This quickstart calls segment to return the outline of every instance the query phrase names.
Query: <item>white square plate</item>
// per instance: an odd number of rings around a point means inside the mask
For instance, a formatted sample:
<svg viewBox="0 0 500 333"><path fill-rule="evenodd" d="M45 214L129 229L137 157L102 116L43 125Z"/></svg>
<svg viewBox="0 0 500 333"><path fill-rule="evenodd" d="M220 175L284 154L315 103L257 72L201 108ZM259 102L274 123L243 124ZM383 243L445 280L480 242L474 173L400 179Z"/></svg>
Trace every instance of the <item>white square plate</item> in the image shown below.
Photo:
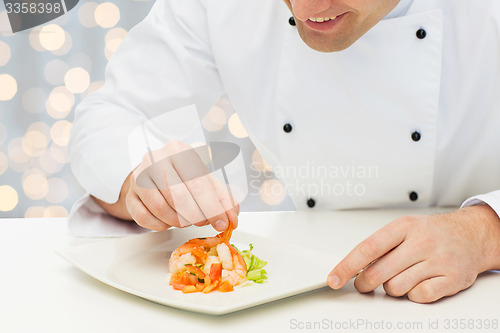
<svg viewBox="0 0 500 333"><path fill-rule="evenodd" d="M61 256L89 275L113 287L160 304L190 311L216 315L221 315L281 299L327 286L326 279L329 272L338 259L327 254L280 244L262 237L234 230L231 243L241 250L246 250L251 242L254 246L253 253L269 263L265 268L268 273L267 283L237 287L234 292L222 293L217 291L207 294L199 293L187 294L174 290L169 284L168 258L174 250L189 239L216 235L212 228L191 228L175 229L121 238L114 238L83 245L75 246L56 252Z"/></svg>

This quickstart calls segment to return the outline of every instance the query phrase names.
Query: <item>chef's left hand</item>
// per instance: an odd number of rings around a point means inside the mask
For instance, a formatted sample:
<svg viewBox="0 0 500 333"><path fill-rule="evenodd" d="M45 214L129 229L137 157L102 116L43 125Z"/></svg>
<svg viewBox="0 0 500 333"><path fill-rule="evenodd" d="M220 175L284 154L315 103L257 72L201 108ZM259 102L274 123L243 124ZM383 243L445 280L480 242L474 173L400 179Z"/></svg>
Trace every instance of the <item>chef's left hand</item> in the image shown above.
<svg viewBox="0 0 500 333"><path fill-rule="evenodd" d="M338 290L357 274L354 284L356 289L362 293L371 292L382 284L387 294L396 297L406 295L412 301L419 303L430 303L443 297L453 295L471 286L481 272L500 268L500 219L488 205L478 205L460 209L451 213L429 216L407 216L396 219L373 234L358 245L332 270L328 277L329 286Z"/></svg>

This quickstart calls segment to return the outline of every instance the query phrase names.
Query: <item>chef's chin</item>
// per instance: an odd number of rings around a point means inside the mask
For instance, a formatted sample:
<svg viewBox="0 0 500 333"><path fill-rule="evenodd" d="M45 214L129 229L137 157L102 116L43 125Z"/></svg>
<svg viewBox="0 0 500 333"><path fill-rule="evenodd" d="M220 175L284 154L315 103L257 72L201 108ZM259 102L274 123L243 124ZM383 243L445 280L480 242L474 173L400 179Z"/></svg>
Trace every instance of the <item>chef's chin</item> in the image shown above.
<svg viewBox="0 0 500 333"><path fill-rule="evenodd" d="M360 36L355 38L353 35L341 36L328 36L327 34L315 32L308 29L300 24L297 24L297 28L300 36L306 45L307 45L312 49L317 51L326 53L343 51L348 48L358 40Z"/></svg>

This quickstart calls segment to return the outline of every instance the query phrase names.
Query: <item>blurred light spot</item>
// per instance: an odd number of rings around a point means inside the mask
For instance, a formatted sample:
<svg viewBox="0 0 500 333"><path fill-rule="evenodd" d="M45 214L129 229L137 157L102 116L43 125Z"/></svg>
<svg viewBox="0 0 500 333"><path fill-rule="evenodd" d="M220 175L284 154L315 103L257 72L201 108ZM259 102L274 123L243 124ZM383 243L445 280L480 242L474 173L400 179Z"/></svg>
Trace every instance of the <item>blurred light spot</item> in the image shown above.
<svg viewBox="0 0 500 333"><path fill-rule="evenodd" d="M6 185L2 186L0 186L0 211L4 212L8 212L11 211L17 206L18 202L18 195L15 189L10 186Z"/></svg>
<svg viewBox="0 0 500 333"><path fill-rule="evenodd" d="M94 17L97 24L103 28L110 28L114 26L119 22L120 18L120 11L118 7L114 4L110 2L106 2L97 6L95 10Z"/></svg>
<svg viewBox="0 0 500 333"><path fill-rule="evenodd" d="M270 166L263 158L258 150L255 150L252 155L252 163L253 165L258 171L263 172L272 172L272 170Z"/></svg>
<svg viewBox="0 0 500 333"><path fill-rule="evenodd" d="M12 99L16 94L18 89L17 82L11 75L7 74L0 74L0 101L8 101Z"/></svg>
<svg viewBox="0 0 500 333"><path fill-rule="evenodd" d="M61 206L51 206L46 208L44 213L43 216L45 218L49 218L66 217L68 216L68 212L65 207Z"/></svg>
<svg viewBox="0 0 500 333"><path fill-rule="evenodd" d="M104 81L96 81L91 83L87 91L86 91L80 95L81 97L82 98L83 98L95 92L101 88L104 84Z"/></svg>
<svg viewBox="0 0 500 333"><path fill-rule="evenodd" d="M69 161L69 156L66 147L61 147L53 143L50 147L50 152L53 159L57 162L62 164L70 162Z"/></svg>
<svg viewBox="0 0 500 333"><path fill-rule="evenodd" d="M10 161L15 163L18 164L23 164L28 162L30 158L24 151L23 146L23 142L22 138L15 138L11 140L10 139L8 151Z"/></svg>
<svg viewBox="0 0 500 333"><path fill-rule="evenodd" d="M35 130L31 130L33 131L28 131L22 140L22 147L27 156L40 156L46 152L48 144L46 136L42 132Z"/></svg>
<svg viewBox="0 0 500 333"><path fill-rule="evenodd" d="M214 132L221 130L225 125L227 120L225 112L223 109L216 105L216 106L212 107L212 108L202 120L202 124L203 126L207 131Z"/></svg>
<svg viewBox="0 0 500 333"><path fill-rule="evenodd" d="M68 194L68 189L66 184L62 179L58 178L52 178L48 180L48 184L49 190L45 198L49 203L56 204L63 202L66 198Z"/></svg>
<svg viewBox="0 0 500 333"><path fill-rule="evenodd" d="M6 65L9 61L11 57L11 51L9 45L2 41L0 41L0 67Z"/></svg>
<svg viewBox="0 0 500 333"><path fill-rule="evenodd" d="M87 71L80 67L76 67L69 70L66 74L64 79L66 88L73 93L81 93L88 89L90 82L90 77Z"/></svg>
<svg viewBox="0 0 500 333"><path fill-rule="evenodd" d="M0 175L4 174L8 168L8 161L7 157L4 153L0 152Z"/></svg>
<svg viewBox="0 0 500 333"><path fill-rule="evenodd" d="M25 213L25 218L42 218L44 214L45 210L45 207L39 206L32 206L27 209Z"/></svg>
<svg viewBox="0 0 500 333"><path fill-rule="evenodd" d="M37 131L41 132L44 136L48 138L50 135L50 128L48 124L40 121L41 122L36 122L31 124L26 131L27 132L33 131Z"/></svg>
<svg viewBox="0 0 500 333"><path fill-rule="evenodd" d="M66 39L66 35L64 30L59 25L55 24L49 24L42 27L38 36L39 36L41 46L50 51L54 51L60 49L64 44Z"/></svg>
<svg viewBox="0 0 500 333"><path fill-rule="evenodd" d="M50 134L52 141L56 144L60 146L67 146L70 136L71 128L72 124L68 121L64 120L60 121L58 121L54 124L50 130Z"/></svg>
<svg viewBox="0 0 500 333"><path fill-rule="evenodd" d="M64 79L66 88L73 93L81 93L85 91L89 88L90 84L90 77L88 72L84 69L80 67L76 67L70 69L66 74Z"/></svg>
<svg viewBox="0 0 500 333"><path fill-rule="evenodd" d="M73 45L71 35L67 32L65 32L65 39L63 45L59 48L55 50L52 51L53 54L59 56L66 55L71 49Z"/></svg>
<svg viewBox="0 0 500 333"><path fill-rule="evenodd" d="M115 28L114 28L108 31L105 36L105 42L109 42L110 40L117 39L121 39L123 40L126 36L128 32L124 29L119 27Z"/></svg>
<svg viewBox="0 0 500 333"><path fill-rule="evenodd" d="M22 148L22 146L17 146L12 148L10 148L8 153L9 163L9 168L14 171L18 173L22 173L28 170L32 167L30 161L30 157L25 154Z"/></svg>
<svg viewBox="0 0 500 333"><path fill-rule="evenodd" d="M47 97L46 93L40 88L31 88L26 90L22 98L22 103L24 108L29 112L34 114L43 112L45 108L45 104Z"/></svg>
<svg viewBox="0 0 500 333"><path fill-rule="evenodd" d="M55 161L51 154L50 150L38 158L38 162L37 160L36 166L40 168L48 174L54 174L59 172L64 166L64 164L59 162Z"/></svg>
<svg viewBox="0 0 500 333"><path fill-rule="evenodd" d="M123 39L120 39L116 38L118 39L113 39L105 43L105 55L108 60L109 60L119 47L123 41Z"/></svg>
<svg viewBox="0 0 500 333"><path fill-rule="evenodd" d="M40 38L39 38L41 30L43 27L41 26L39 26L34 28L30 31L29 38L30 46L35 50L39 52L42 52L47 50L42 46L42 44L40 42Z"/></svg>
<svg viewBox="0 0 500 333"><path fill-rule="evenodd" d="M92 70L92 60L87 54L83 53L77 53L72 53L68 60L67 61L68 64L70 68L76 67L80 67L89 72Z"/></svg>
<svg viewBox="0 0 500 333"><path fill-rule="evenodd" d="M64 74L68 71L69 67L65 62L59 59L55 59L50 61L45 65L44 72L45 79L52 85L60 85L64 83Z"/></svg>
<svg viewBox="0 0 500 333"><path fill-rule="evenodd" d="M280 204L285 199L286 193L284 187L280 181L275 179L267 180L262 184L260 191L260 195L263 202L267 204L272 206Z"/></svg>
<svg viewBox="0 0 500 333"><path fill-rule="evenodd" d="M57 119L61 119L66 117L70 112L75 102L74 94L65 87L61 86L53 89L48 98L46 104L47 112L52 118Z"/></svg>
<svg viewBox="0 0 500 333"><path fill-rule="evenodd" d="M22 183L24 192L30 199L35 200L39 200L44 198L47 194L49 189L48 186L48 182L46 177L44 173L40 170L34 169L30 169L23 175L22 179Z"/></svg>
<svg viewBox="0 0 500 333"><path fill-rule="evenodd" d="M0 125L0 146L3 146L6 141L7 137L7 129L1 122Z"/></svg>
<svg viewBox="0 0 500 333"><path fill-rule="evenodd" d="M243 138L248 137L248 134L246 130L243 126L238 115L239 114L234 113L230 118L228 124L229 129L232 135L238 138Z"/></svg>
<svg viewBox="0 0 500 333"><path fill-rule="evenodd" d="M88 28L96 27L97 25L94 15L96 9L98 5L97 3L93 2L87 2L83 4L79 7L78 14L78 18L79 20L82 25Z"/></svg>

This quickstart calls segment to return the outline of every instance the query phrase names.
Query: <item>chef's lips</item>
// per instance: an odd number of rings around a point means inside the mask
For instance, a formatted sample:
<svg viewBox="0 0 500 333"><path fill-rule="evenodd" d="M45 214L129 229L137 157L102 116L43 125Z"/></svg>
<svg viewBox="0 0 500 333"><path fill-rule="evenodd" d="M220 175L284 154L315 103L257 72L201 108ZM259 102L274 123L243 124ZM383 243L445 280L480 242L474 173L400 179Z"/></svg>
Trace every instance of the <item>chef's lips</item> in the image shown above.
<svg viewBox="0 0 500 333"><path fill-rule="evenodd" d="M57 18L65 14L75 7L78 4L79 0L3 0L8 17L12 33L14 33L32 28L44 24ZM0 24L0 26L9 26L8 22L7 24ZM11 32L9 31L0 31L0 33L5 32Z"/></svg>

